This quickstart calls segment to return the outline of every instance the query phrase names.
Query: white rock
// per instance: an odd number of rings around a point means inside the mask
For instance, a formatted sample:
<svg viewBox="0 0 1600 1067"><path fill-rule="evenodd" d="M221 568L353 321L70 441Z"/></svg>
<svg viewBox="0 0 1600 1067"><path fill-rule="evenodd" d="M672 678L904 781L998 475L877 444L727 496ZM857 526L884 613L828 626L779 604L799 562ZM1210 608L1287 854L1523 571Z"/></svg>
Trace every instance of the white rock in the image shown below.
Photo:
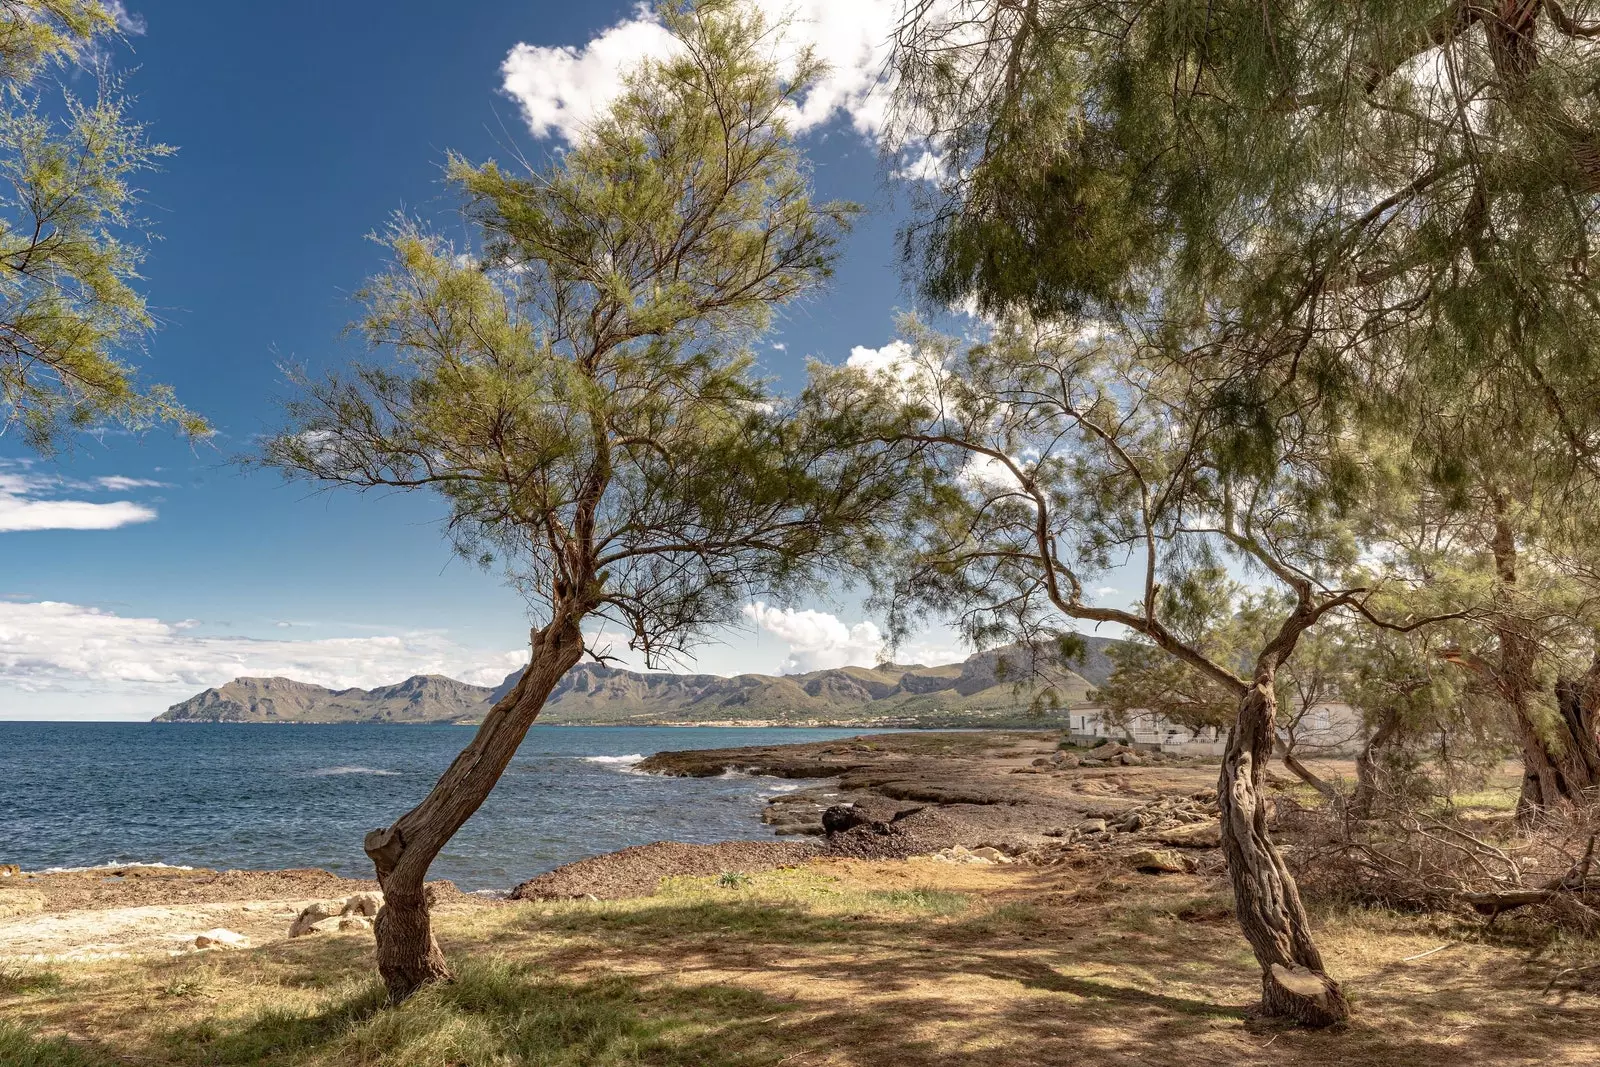
<svg viewBox="0 0 1600 1067"><path fill-rule="evenodd" d="M991 863L1008 864L1013 862L1012 858L990 846L983 846L971 851L971 856Z"/></svg>
<svg viewBox="0 0 1600 1067"><path fill-rule="evenodd" d="M291 938L302 936L312 932L318 923L331 917L337 917L344 913L345 901L336 899L319 901L308 905L301 910L289 928L288 935Z"/></svg>
<svg viewBox="0 0 1600 1067"><path fill-rule="evenodd" d="M370 891L355 894L347 898L341 913L345 915L358 915L368 917L376 916L384 901L383 893L377 891Z"/></svg>
<svg viewBox="0 0 1600 1067"><path fill-rule="evenodd" d="M198 949L215 948L234 949L249 948L249 938L236 932L222 928L216 928L197 935L192 944Z"/></svg>

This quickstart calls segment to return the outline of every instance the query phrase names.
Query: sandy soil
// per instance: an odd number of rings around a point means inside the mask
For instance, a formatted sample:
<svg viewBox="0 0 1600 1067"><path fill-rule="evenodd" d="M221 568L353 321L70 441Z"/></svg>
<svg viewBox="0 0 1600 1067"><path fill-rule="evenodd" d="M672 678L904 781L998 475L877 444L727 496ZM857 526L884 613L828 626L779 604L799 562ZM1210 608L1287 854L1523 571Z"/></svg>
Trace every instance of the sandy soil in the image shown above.
<svg viewBox="0 0 1600 1067"><path fill-rule="evenodd" d="M52 874L14 876L0 881L0 961L86 960L190 951L196 935L219 927L245 936L253 946L285 938L289 925L302 908L313 902L377 889L376 882L341 878L323 870L239 871L186 870L173 868L132 867ZM440 910L488 906L491 902L459 892L448 882L435 883Z"/></svg>

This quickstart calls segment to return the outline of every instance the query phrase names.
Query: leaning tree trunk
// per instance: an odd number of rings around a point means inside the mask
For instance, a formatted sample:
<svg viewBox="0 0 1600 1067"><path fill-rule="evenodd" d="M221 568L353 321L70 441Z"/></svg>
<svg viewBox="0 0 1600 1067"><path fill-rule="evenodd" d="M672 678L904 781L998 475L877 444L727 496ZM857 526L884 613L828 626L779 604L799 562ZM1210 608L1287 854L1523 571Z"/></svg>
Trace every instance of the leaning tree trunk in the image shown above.
<svg viewBox="0 0 1600 1067"><path fill-rule="evenodd" d="M1262 789L1275 735L1276 701L1272 668L1264 666L1242 698L1224 757L1218 790L1222 843L1235 896L1236 915L1262 969L1262 1010L1266 1015L1288 1018L1308 1026L1328 1026L1348 1018L1350 1008L1338 984L1326 974L1322 959L1310 935L1309 923L1293 879L1267 832L1267 812Z"/></svg>
<svg viewBox="0 0 1600 1067"><path fill-rule="evenodd" d="M430 864L444 846L488 797L557 683L581 659L583 646L578 613L558 609L555 621L532 636L530 664L514 688L489 711L470 744L459 754L422 802L387 828L367 833L364 848L373 862L385 898L375 923L378 966L391 1003L398 1003L426 984L451 978L450 971L431 930L430 909L424 882Z"/></svg>
<svg viewBox="0 0 1600 1067"><path fill-rule="evenodd" d="M1536 712L1538 642L1516 601L1518 549L1503 497L1495 497L1495 529L1490 542L1503 609L1493 621L1500 656L1494 667L1494 680L1509 709L1523 759L1524 777L1517 807L1518 822L1528 824L1544 812L1568 811L1592 802L1600 783L1600 743L1596 737L1596 705L1600 690L1600 660L1581 679L1560 679L1555 686L1556 715L1551 719Z"/></svg>
<svg viewBox="0 0 1600 1067"><path fill-rule="evenodd" d="M1526 824L1549 812L1569 812L1594 803L1600 790L1600 741L1596 735L1600 696L1599 668L1593 667L1579 679L1561 678L1554 684L1555 716L1541 719L1532 714L1533 701L1531 692L1516 692L1513 703L1514 723L1525 768L1517 809L1518 822Z"/></svg>
<svg viewBox="0 0 1600 1067"><path fill-rule="evenodd" d="M1356 783L1349 810L1354 818L1365 820L1371 817L1381 785L1380 781L1382 752L1399 730L1399 713L1393 708L1386 708L1376 727L1355 760L1356 772Z"/></svg>

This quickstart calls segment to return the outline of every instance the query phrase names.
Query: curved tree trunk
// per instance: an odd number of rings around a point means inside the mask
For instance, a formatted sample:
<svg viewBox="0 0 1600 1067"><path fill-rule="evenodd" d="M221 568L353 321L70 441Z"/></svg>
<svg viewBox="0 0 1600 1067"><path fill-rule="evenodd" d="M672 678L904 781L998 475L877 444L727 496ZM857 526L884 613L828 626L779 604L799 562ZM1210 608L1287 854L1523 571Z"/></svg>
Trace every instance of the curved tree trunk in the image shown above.
<svg viewBox="0 0 1600 1067"><path fill-rule="evenodd" d="M1495 497L1496 525L1490 544L1502 598L1508 607L1493 621L1500 653L1493 671L1494 681L1509 706L1524 765L1524 778L1517 808L1518 822L1528 823L1544 812L1569 810L1592 801L1600 783L1600 743L1596 737L1596 703L1600 693L1600 661L1580 679L1558 679L1554 695L1558 713L1553 721L1542 721L1535 711L1535 696L1539 688L1535 671L1540 647L1529 623L1517 612L1514 597L1518 581L1518 551L1514 531L1507 517L1505 500Z"/></svg>
<svg viewBox="0 0 1600 1067"><path fill-rule="evenodd" d="M1349 810L1353 817L1364 820L1371 817L1380 785L1379 754L1399 731L1399 714L1394 708L1387 708L1383 713L1373 733L1367 740L1356 759L1356 783Z"/></svg>
<svg viewBox="0 0 1600 1067"><path fill-rule="evenodd" d="M423 884L430 864L442 848L488 797L554 688L582 656L581 613L557 606L553 623L532 635L530 664L517 685L490 710L470 744L458 755L422 802L387 828L368 833L364 842L385 897L375 922L378 966L392 1003L398 1003L428 983L450 979L450 971L431 930L429 900Z"/></svg>
<svg viewBox="0 0 1600 1067"><path fill-rule="evenodd" d="M1279 735L1276 740L1276 749L1280 760L1288 770L1331 802L1337 803L1342 799L1338 789L1318 775L1300 760L1295 750L1295 745Z"/></svg>
<svg viewBox="0 0 1600 1067"><path fill-rule="evenodd" d="M1350 1008L1338 984L1326 974L1294 881L1269 836L1262 786L1275 735L1276 701L1272 666L1259 667L1253 686L1243 695L1224 758L1218 789L1223 847L1235 896L1236 915L1262 969L1262 1011L1268 1015L1288 1018L1309 1026L1328 1026L1348 1018Z"/></svg>
<svg viewBox="0 0 1600 1067"><path fill-rule="evenodd" d="M1597 727L1600 723L1600 661L1579 679L1560 678L1555 685L1556 718L1539 730L1523 719L1525 762L1537 770L1537 774L1525 775L1524 799L1540 810L1574 808L1594 803L1600 790L1600 740L1597 736ZM1530 795L1533 786L1537 786L1539 791Z"/></svg>

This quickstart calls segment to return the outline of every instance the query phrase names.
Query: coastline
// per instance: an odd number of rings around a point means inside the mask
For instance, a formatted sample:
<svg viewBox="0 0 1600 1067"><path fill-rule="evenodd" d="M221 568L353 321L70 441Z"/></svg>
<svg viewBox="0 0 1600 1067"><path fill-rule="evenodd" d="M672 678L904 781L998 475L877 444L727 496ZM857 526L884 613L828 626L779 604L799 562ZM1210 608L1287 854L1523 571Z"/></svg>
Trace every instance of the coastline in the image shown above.
<svg viewBox="0 0 1600 1067"><path fill-rule="evenodd" d="M659 752L628 770L668 777L755 776L790 782L796 787L769 796L762 814L765 837L698 845L658 843L585 857L508 888L514 898L538 900L650 896L664 878L756 872L832 858L893 862L916 856L966 857L981 849L1001 860L1048 866L1078 852L1124 853L1151 848L1183 849L1198 870L1212 842L1188 824L1146 816L1125 833L1112 828L1136 813L1170 809L1204 829L1205 820L1189 799L1215 780L1215 766L1195 759L1140 765L1083 766L1078 756L1060 755L1058 734L1046 731L906 731L796 744ZM198 868L128 864L49 872L27 872L0 879L0 957L111 955L163 951L192 938L199 923L237 928L251 938L273 940L308 900L375 890L375 882L314 869L216 871ZM443 881L434 884L442 906L466 909L500 904L489 895L464 893ZM832 808L834 833L823 825Z"/></svg>

